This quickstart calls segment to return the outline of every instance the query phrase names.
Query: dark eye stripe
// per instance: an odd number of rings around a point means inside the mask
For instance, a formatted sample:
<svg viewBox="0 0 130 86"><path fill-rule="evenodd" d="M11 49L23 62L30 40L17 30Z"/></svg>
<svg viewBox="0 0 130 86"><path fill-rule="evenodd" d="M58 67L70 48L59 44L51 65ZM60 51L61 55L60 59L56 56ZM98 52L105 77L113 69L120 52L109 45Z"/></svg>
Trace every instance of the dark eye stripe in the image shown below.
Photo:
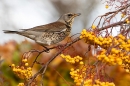
<svg viewBox="0 0 130 86"><path fill-rule="evenodd" d="M72 16L72 14L68 14L68 16Z"/></svg>

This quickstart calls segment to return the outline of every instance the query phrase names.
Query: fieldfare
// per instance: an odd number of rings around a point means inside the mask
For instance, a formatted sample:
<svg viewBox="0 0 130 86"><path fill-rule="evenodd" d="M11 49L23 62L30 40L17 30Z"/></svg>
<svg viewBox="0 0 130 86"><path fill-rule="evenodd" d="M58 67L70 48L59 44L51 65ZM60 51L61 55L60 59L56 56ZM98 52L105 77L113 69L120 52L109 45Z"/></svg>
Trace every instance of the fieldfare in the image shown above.
<svg viewBox="0 0 130 86"><path fill-rule="evenodd" d="M81 15L80 13L67 13L63 15L55 22L50 23L45 25L37 26L32 28L26 29L21 29L20 31L16 31L4 30L4 33L13 33L21 35L29 38L33 40L37 43L41 45L46 48L45 46L46 46L50 45L55 44L61 41L70 34L71 29L72 25L73 22L75 17Z"/></svg>

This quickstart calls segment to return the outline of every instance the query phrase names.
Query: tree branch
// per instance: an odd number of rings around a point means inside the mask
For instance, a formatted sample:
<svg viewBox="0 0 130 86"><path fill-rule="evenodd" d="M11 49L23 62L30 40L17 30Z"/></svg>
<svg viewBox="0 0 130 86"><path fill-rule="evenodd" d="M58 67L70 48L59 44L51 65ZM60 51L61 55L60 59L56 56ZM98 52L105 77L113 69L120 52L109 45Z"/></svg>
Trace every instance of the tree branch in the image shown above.
<svg viewBox="0 0 130 86"><path fill-rule="evenodd" d="M26 86L30 86L30 85L33 81L40 73L44 74L45 73L48 66L58 55L62 53L62 51L63 51L68 47L80 40L80 38L76 38L76 39L66 44L68 45L65 46L57 53L45 64L44 64L40 70L33 76L32 76L26 85Z"/></svg>

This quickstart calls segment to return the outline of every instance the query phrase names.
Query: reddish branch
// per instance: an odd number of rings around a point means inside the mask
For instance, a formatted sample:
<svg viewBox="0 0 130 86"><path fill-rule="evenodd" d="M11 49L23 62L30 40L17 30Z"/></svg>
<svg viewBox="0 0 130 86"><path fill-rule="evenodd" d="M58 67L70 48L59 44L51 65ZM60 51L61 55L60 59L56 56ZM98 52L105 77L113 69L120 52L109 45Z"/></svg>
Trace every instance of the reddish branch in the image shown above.
<svg viewBox="0 0 130 86"><path fill-rule="evenodd" d="M124 6L121 8L115 11L109 12L103 15L104 16L106 16L114 13L121 12L123 10L128 8L129 6L130 8L130 4L126 4L128 5Z"/></svg>
<svg viewBox="0 0 130 86"><path fill-rule="evenodd" d="M107 26L103 27L97 30L100 31L113 27L124 24L127 22L125 21L121 21L114 23Z"/></svg>
<svg viewBox="0 0 130 86"><path fill-rule="evenodd" d="M107 17L105 21L104 19L104 24L103 25L108 21L109 21L117 14L123 10L126 10L129 6L130 8L130 4L126 4L128 5L124 6L121 8L115 11L109 12L99 17L101 17L101 18L98 25L100 25L100 24L102 17ZM119 26L120 24L120 26L124 24L126 24L126 20L124 19L123 21L115 22L117 23L110 24L99 29L97 30L100 31L113 27ZM110 15L112 16L109 16ZM128 18L129 20L129 17Z"/></svg>

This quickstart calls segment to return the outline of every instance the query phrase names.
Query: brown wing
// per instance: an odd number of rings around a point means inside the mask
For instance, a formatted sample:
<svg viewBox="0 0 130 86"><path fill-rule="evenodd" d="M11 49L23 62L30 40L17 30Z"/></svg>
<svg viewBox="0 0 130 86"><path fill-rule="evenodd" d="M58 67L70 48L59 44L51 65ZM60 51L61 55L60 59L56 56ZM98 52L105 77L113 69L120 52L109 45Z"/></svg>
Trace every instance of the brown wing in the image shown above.
<svg viewBox="0 0 130 86"><path fill-rule="evenodd" d="M30 31L43 32L58 32L66 28L66 25L64 23L60 22L57 21L57 22L50 23L45 25L38 26L28 29L26 29L26 31Z"/></svg>

